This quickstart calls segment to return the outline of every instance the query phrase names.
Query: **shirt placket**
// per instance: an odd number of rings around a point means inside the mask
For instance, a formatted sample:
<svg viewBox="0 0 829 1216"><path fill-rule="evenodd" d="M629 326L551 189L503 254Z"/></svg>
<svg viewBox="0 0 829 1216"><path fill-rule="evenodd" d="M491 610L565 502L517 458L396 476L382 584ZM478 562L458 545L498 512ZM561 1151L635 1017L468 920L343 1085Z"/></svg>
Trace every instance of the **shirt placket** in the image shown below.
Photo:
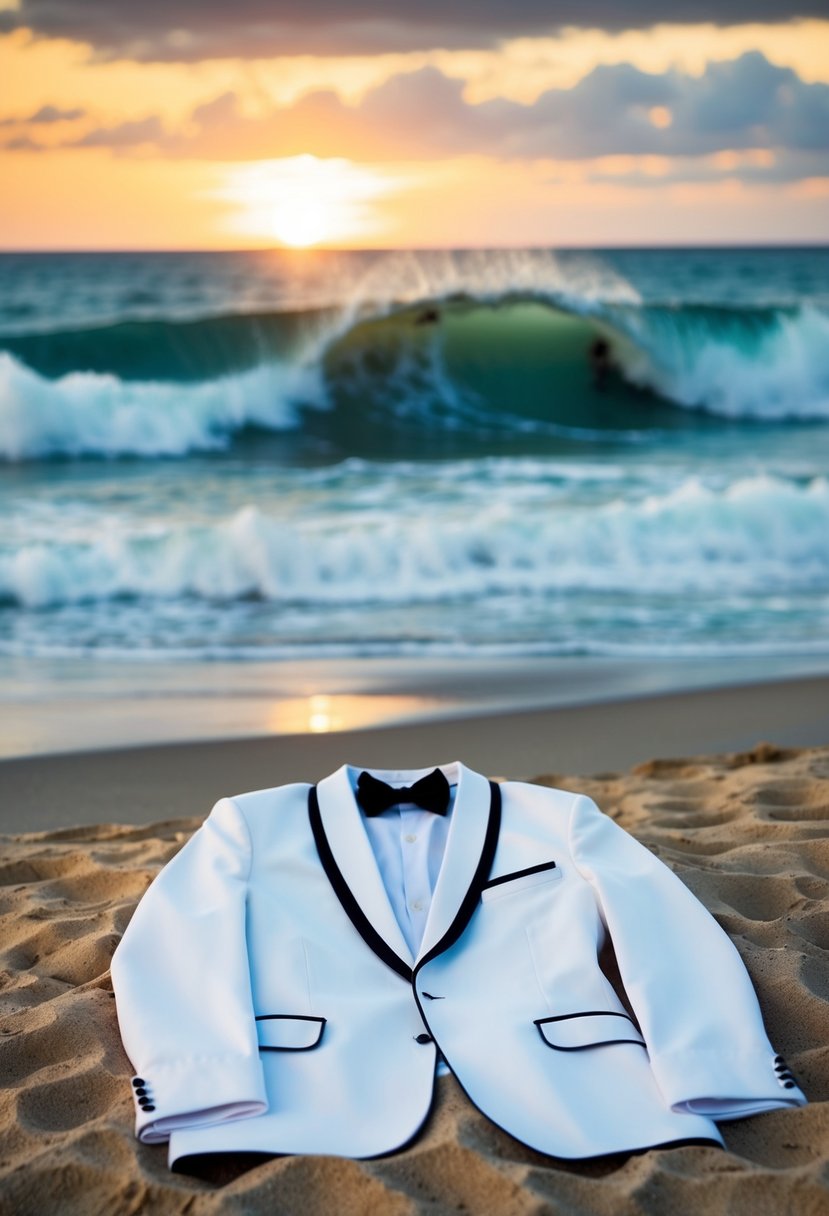
<svg viewBox="0 0 829 1216"><path fill-rule="evenodd" d="M403 880L407 914L418 946L422 940L431 899L428 868L428 836L425 812L413 804L404 804L400 807L401 827L401 849L403 861Z"/></svg>

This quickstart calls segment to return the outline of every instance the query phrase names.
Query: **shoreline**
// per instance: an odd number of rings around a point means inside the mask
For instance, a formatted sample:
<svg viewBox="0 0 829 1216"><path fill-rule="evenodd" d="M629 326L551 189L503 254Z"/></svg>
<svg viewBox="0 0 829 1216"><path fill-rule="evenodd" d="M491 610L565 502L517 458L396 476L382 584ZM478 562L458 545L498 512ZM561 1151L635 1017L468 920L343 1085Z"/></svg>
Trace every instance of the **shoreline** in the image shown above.
<svg viewBox="0 0 829 1216"><path fill-rule="evenodd" d="M644 763L652 758L748 751L766 740L775 747L816 747L829 742L829 676L821 675L620 698L615 700L453 716L359 729L125 746L10 758L0 761L0 833L18 833L61 829L83 824L123 823L148 824L183 817L204 817L218 798L293 781L315 781L346 762L371 767L421 768L455 759L497 778L529 779L538 774L601 774Z"/></svg>
<svg viewBox="0 0 829 1216"><path fill-rule="evenodd" d="M517 656L316 658L268 661L191 663L67 658L32 661L0 656L0 760L133 747L351 732L494 715L596 705L656 696L829 676L829 656L774 654L766 656L682 657Z"/></svg>

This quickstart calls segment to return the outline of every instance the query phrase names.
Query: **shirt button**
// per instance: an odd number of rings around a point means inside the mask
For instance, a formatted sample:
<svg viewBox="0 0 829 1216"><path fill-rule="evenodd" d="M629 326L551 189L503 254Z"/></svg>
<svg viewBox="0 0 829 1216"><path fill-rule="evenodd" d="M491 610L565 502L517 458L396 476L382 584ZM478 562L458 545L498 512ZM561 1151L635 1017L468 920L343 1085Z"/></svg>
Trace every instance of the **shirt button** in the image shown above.
<svg viewBox="0 0 829 1216"><path fill-rule="evenodd" d="M414 834L406 834L403 839L408 843L413 843L417 840L417 836Z"/></svg>
<svg viewBox="0 0 829 1216"><path fill-rule="evenodd" d="M423 906L422 901L418 900L419 901L414 901L411 905L412 910L418 912L422 910Z"/></svg>

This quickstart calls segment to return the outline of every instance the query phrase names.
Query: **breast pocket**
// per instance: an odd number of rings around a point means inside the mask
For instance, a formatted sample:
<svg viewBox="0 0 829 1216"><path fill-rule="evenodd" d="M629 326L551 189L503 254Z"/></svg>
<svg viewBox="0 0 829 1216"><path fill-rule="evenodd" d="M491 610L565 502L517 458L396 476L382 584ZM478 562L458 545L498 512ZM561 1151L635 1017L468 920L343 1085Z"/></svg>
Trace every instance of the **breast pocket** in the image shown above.
<svg viewBox="0 0 829 1216"><path fill-rule="evenodd" d="M562 872L556 861L552 860L544 863L509 873L490 879L483 887L480 898L485 902L505 897L530 888L558 881L562 878Z"/></svg>

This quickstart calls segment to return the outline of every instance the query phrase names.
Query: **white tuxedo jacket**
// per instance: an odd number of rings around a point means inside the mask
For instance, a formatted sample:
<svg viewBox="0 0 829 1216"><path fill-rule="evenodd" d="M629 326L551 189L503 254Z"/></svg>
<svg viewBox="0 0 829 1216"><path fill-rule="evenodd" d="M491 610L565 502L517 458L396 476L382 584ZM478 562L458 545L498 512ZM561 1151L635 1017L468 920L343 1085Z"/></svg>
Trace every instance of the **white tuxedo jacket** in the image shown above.
<svg viewBox="0 0 829 1216"><path fill-rule="evenodd" d="M569 1159L689 1141L722 1142L715 1122L805 1103L804 1095L768 1041L749 976L728 937L676 876L583 795L514 781L497 785L459 763L441 766L454 789L446 818L408 806L366 820L352 792L360 770L346 765L314 786L294 784L223 799L146 892L113 958L112 973L123 1040L135 1070L136 1135L147 1144L169 1140L170 1165L189 1154L233 1151L370 1157L400 1149L420 1130L431 1108L437 1063L446 1062L473 1103L492 1121L535 1150ZM633 1017L600 969L597 956L607 933L611 938ZM370 771L391 784L405 785L429 771Z"/></svg>

